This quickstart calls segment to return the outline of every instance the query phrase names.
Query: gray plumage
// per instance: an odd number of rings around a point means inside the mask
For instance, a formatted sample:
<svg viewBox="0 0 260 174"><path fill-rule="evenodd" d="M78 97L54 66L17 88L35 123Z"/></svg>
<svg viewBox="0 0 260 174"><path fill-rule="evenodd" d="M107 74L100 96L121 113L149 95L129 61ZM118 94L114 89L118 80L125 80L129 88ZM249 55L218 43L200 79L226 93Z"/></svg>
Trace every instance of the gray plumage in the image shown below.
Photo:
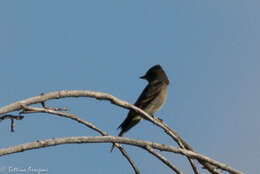
<svg viewBox="0 0 260 174"><path fill-rule="evenodd" d="M155 65L148 70L144 76L140 77L142 79L146 79L148 82L148 84L143 91L140 96L137 100L134 105L138 107L146 112L150 115L152 115L161 108L161 107L165 101L167 93L167 88L169 84L169 81L167 76L160 65ZM126 132L134 126L141 120L142 120L142 117L134 111L130 110L126 118L120 125L118 128L122 129L121 130L118 136L122 136ZM111 149L111 153L114 147L114 143Z"/></svg>

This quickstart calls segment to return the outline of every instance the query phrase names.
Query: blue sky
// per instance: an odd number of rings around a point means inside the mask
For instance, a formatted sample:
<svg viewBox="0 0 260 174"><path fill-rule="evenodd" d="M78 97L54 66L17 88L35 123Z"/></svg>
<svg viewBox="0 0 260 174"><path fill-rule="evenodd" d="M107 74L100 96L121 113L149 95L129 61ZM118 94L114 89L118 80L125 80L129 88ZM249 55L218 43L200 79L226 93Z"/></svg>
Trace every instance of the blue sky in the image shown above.
<svg viewBox="0 0 260 174"><path fill-rule="evenodd" d="M247 173L256 173L260 171L259 163L260 159L259 145L260 117L259 101L260 95L259 69L260 61L260 25L259 0L245 1L241 0L195 1L190 0L176 1L168 0L164 1L144 0L121 1L117 0L75 1L34 1L10 1L2 0L0 4L0 25L1 91L0 107L16 101L43 93L65 89L82 89L106 92L127 101L133 103L147 83L137 78L146 72L148 68L160 63L168 75L171 82L169 87L167 101L162 109L156 114L172 127L199 152ZM51 173L132 173L130 166L117 149L111 155L109 151L111 144L86 144L82 145L64 145L0 157L0 167L14 167L25 168L29 166L46 169ZM89 136L98 134L70 120L42 114L29 115L22 121L16 121L15 134L9 131L10 121L1 122L0 129L2 139L0 148L47 138L71 136ZM80 99L68 99L47 102L50 106L69 107L71 113L75 113L113 135L118 135L117 127L125 118L127 110L113 106L107 102L84 98ZM169 169L148 153L133 147L124 146L142 173L172 173ZM143 121L124 136L176 145L160 130L150 123ZM191 173L191 169L186 159L180 156L164 153L173 163L186 173ZM201 173L207 173L201 169Z"/></svg>

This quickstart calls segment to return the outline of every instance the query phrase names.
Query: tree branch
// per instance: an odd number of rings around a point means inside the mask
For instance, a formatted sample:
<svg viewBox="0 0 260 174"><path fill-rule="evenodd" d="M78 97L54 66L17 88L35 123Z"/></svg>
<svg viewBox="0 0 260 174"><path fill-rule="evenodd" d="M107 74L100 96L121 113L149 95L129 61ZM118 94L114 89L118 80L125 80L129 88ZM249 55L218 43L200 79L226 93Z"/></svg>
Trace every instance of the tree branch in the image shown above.
<svg viewBox="0 0 260 174"><path fill-rule="evenodd" d="M172 129L164 123L163 124L162 120L151 116L139 108L125 101L123 101L109 94L98 92L83 90L69 90L71 91L61 90L63 91L59 91L42 94L38 96L33 97L13 103L4 107L0 108L0 114L6 113L23 109L23 106L44 102L48 100L72 97L86 97L95 98L101 100L107 100L116 105L130 110L133 110L141 115L144 119L148 120L164 130L181 148L187 149L193 151L194 151L188 143L187 143ZM220 172L213 166L207 163L202 160L199 160L199 164L200 162L207 170L213 174L220 174ZM193 162L189 159L195 174L197 170Z"/></svg>
<svg viewBox="0 0 260 174"><path fill-rule="evenodd" d="M23 109L24 106L39 103L43 103L48 100L55 99L57 99L69 97L86 97L95 98L101 100L109 100L111 103L124 108L133 110L141 114L141 116L157 125L158 126L165 130L165 132L177 142L180 146L180 147L184 148L184 146L181 141L174 133L165 126L164 125L160 119L157 119L152 117L148 114L142 110L135 106L125 101L123 101L109 94L99 92L79 90L73 90L69 91L63 90L61 91L57 91L43 94L43 93L38 96L33 97L13 103L8 105L1 108L0 109L0 114L6 113ZM196 168L192 161L189 159L193 169ZM197 174L196 171L198 170L194 170L195 174ZM208 167L204 165L206 168Z"/></svg>
<svg viewBox="0 0 260 174"><path fill-rule="evenodd" d="M155 151L152 147L148 146L145 146L144 150L145 149L149 152L155 156L159 159L165 164L173 170L178 174L183 174L183 172L182 172L176 167L172 164L163 156Z"/></svg>
<svg viewBox="0 0 260 174"><path fill-rule="evenodd" d="M0 117L0 122L6 119L12 119L21 120L25 117L24 116L18 115L14 115L6 114L8 115L4 115Z"/></svg>
<svg viewBox="0 0 260 174"><path fill-rule="evenodd" d="M44 106L43 107L45 108L40 108L27 106L23 105L24 110L19 113L23 113L25 114L40 113L46 113L71 119L78 122L78 123L82 124L95 131L104 136L108 136L108 133L107 133L94 125L92 123L88 122L73 114L57 111L59 109L54 109ZM133 161L128 154L123 148L120 144L116 143L116 147L119 149L122 154L128 161L134 170L136 174L140 174L140 172L138 168L136 166Z"/></svg>
<svg viewBox="0 0 260 174"><path fill-rule="evenodd" d="M11 124L10 128L11 132L14 132L14 127L15 123L14 120L21 120L25 117L24 116L18 115L19 116L14 115L6 114L8 115L4 115L0 117L0 122L6 119L10 119L11 120Z"/></svg>
<svg viewBox="0 0 260 174"><path fill-rule="evenodd" d="M138 140L123 137L109 136L80 136L78 137L54 138L45 140L39 140L35 142L32 142L5 148L1 149L0 150L0 156L8 155L9 154L21 152L29 150L58 145L65 144L72 144L93 143L118 143L132 145L144 148L147 146L163 151L171 152L188 156L188 157L196 159L205 161L221 169L229 172L233 174L244 174L242 172L230 167L225 164L219 162L201 154L191 151L175 147L148 141Z"/></svg>

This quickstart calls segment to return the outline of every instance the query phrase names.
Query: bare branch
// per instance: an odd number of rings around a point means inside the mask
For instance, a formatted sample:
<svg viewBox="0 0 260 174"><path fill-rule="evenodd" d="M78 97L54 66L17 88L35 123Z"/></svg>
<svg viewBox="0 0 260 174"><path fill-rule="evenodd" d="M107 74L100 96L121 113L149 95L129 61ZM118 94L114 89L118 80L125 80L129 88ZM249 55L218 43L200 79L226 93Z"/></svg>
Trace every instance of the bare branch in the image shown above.
<svg viewBox="0 0 260 174"><path fill-rule="evenodd" d="M116 105L130 110L133 110L138 113L145 119L150 121L156 125L161 128L182 148L194 151L176 132L164 123L163 124L162 120L151 116L139 108L125 101L123 101L109 94L98 92L83 90L73 90L69 91L64 90L60 91L52 92L44 94L13 103L4 107L0 108L0 114L6 113L19 110L23 108L23 106L28 105L45 102L45 101L53 99L57 99L71 97L86 97L95 98L101 100L107 100ZM213 166L203 161L199 160L199 161L207 170L213 174L220 174L220 172ZM195 174L197 174L198 173L196 168L193 162L189 159Z"/></svg>
<svg viewBox="0 0 260 174"><path fill-rule="evenodd" d="M38 112L52 114L54 115L63 117L71 119L78 122L78 123L82 124L95 131L104 136L108 136L108 133L107 133L94 125L92 123L88 122L73 114L62 112L58 111L48 107L40 108L27 106L23 105L24 110L19 113L29 114L34 113L40 113ZM120 144L116 143L116 147L119 148L119 149L122 154L128 161L134 170L136 174L140 174L139 170L138 169L131 158L130 157Z"/></svg>
<svg viewBox="0 0 260 174"><path fill-rule="evenodd" d="M10 127L11 132L14 132L14 128L15 122L14 124L14 119L11 119L11 129Z"/></svg>
<svg viewBox="0 0 260 174"><path fill-rule="evenodd" d="M73 114L68 113L64 112L57 111L49 109L41 108L26 106L23 105L24 110L19 113L21 113L25 114L40 113L47 113L63 117L71 119L80 123L101 134L102 135L107 135L107 133L98 128L94 125L93 124L88 122Z"/></svg>
<svg viewBox="0 0 260 174"><path fill-rule="evenodd" d="M0 117L0 122L6 119L12 119L21 120L25 117L20 115L16 116L18 115L14 115L6 114L8 115L4 115Z"/></svg>
<svg viewBox="0 0 260 174"><path fill-rule="evenodd" d="M180 147L184 149L191 150L189 151L193 151L195 152L191 146L184 140L178 135L178 133L171 128L165 123L164 124L164 125L167 129L167 131L165 130L166 133L173 138ZM217 168L204 161L200 160L197 161L202 164L210 173L215 174L221 174L217 169ZM199 174L199 173L193 161L189 158L188 159L189 163L190 163L195 174Z"/></svg>
<svg viewBox="0 0 260 174"><path fill-rule="evenodd" d="M10 119L11 121L10 131L13 132L14 132L14 128L15 124L14 120L22 120L24 117L20 115L16 116L17 115L12 115L8 114L0 117L0 122L6 119Z"/></svg>
<svg viewBox="0 0 260 174"><path fill-rule="evenodd" d="M120 144L116 143L115 142L115 146L119 149L123 156L125 156L125 157L133 168L136 174L140 174L140 172L138 168L136 166L133 161L129 156L122 146Z"/></svg>
<svg viewBox="0 0 260 174"><path fill-rule="evenodd" d="M145 149L149 152L155 156L159 159L165 164L173 170L178 174L183 174L183 172L182 172L176 167L168 161L165 157L158 153L152 148L149 146L145 146Z"/></svg>
<svg viewBox="0 0 260 174"><path fill-rule="evenodd" d="M46 102L41 102L42 107L46 109L57 111L68 111L68 108L55 108L49 107L44 103ZM43 93L40 95L45 95Z"/></svg>
<svg viewBox="0 0 260 174"><path fill-rule="evenodd" d="M75 144L90 143L118 143L132 145L137 146L143 148L145 148L145 146L149 146L155 149L157 149L163 151L171 152L179 154L182 154L194 159L201 160L205 161L221 169L229 172L233 174L244 174L244 173L228 166L225 164L219 162L201 154L191 151L175 147L148 141L138 140L123 137L109 136L81 136L77 137L55 138L50 139L37 141L6 148L0 149L0 156L2 156L14 153L21 152L29 150L58 145L65 144L72 144L77 143Z"/></svg>
<svg viewBox="0 0 260 174"><path fill-rule="evenodd" d="M120 100L111 95L104 93L91 91L85 90L63 90L61 91L57 91L43 94L33 97L19 101L16 102L0 108L0 114L3 114L23 109L22 106L23 105L28 105L45 102L45 101L55 99L67 98L78 97L87 97L94 98L102 100L110 100L111 102L114 100Z"/></svg>

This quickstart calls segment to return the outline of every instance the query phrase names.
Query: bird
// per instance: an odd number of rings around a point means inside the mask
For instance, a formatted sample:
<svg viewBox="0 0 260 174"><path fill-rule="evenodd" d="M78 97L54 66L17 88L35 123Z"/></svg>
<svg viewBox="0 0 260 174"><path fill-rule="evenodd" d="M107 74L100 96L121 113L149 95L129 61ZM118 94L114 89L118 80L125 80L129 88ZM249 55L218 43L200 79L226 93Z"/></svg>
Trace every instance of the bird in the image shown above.
<svg viewBox="0 0 260 174"><path fill-rule="evenodd" d="M148 81L148 83L141 94L138 98L134 105L143 110L150 115L153 116L153 114L161 108L165 101L167 96L167 88L169 84L170 83L166 74L162 67L159 64L152 67L142 76L140 78ZM139 114L132 110L130 110L127 116L123 122L121 123L117 129L121 129L120 134L119 132L118 136L121 136L133 127L142 120L142 118ZM113 142L110 152L112 152L115 145Z"/></svg>

